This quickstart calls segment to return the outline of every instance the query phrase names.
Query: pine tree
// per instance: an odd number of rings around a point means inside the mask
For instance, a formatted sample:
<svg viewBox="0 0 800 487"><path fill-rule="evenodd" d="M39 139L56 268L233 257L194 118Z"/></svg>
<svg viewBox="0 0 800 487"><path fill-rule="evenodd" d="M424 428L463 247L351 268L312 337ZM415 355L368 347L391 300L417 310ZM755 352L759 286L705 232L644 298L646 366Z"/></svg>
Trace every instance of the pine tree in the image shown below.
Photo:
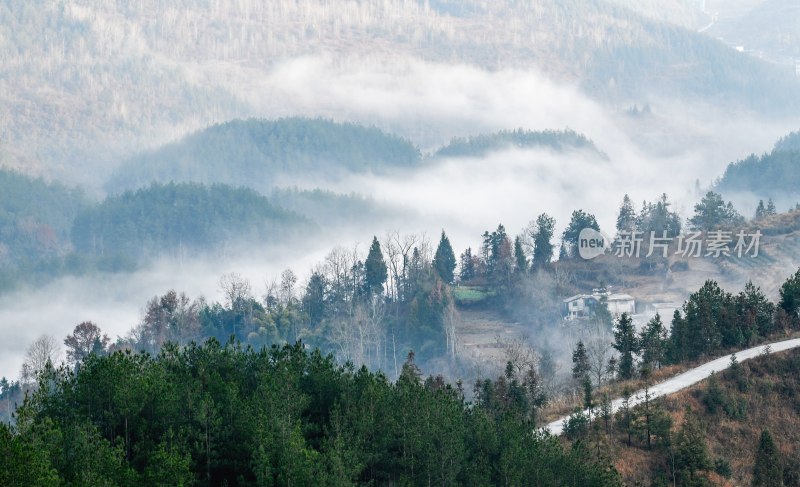
<svg viewBox="0 0 800 487"><path fill-rule="evenodd" d="M761 434L755 460L752 485L755 487L779 487L783 486L783 470L780 458L779 453L771 435L768 430L763 430Z"/></svg>
<svg viewBox="0 0 800 487"><path fill-rule="evenodd" d="M685 317L686 349L686 358L696 358L714 353L723 343L724 338L730 341L737 339L738 319L735 314L735 303L732 296L720 288L717 282L712 280L707 280L699 290L691 295L684 306ZM722 336L724 331L727 336ZM732 342L729 346L735 346Z"/></svg>
<svg viewBox="0 0 800 487"><path fill-rule="evenodd" d="M519 275L527 273L528 267L528 262L522 244L522 240L520 236L516 236L514 244L515 272Z"/></svg>
<svg viewBox="0 0 800 487"><path fill-rule="evenodd" d="M622 392L622 402L617 414L616 424L627 436L627 445L631 447L631 437L633 430L634 415L630 404L631 392L629 388L626 385Z"/></svg>
<svg viewBox="0 0 800 487"><path fill-rule="evenodd" d="M366 260L364 264L365 270L365 282L367 290L369 294L379 294L383 292L383 287L388 277L388 272L377 237L374 237Z"/></svg>
<svg viewBox="0 0 800 487"><path fill-rule="evenodd" d="M502 288L510 284L514 264L512 252L512 246L505 229L501 223L495 231L490 234L487 232L484 233L484 249L482 252L484 255L487 276L491 284L498 288Z"/></svg>
<svg viewBox="0 0 800 487"><path fill-rule="evenodd" d="M554 247L552 240L554 234L555 224L555 219L544 213L537 217L535 225L535 230L532 236L534 248L532 262L532 269L534 272L549 268L553 257Z"/></svg>
<svg viewBox="0 0 800 487"><path fill-rule="evenodd" d="M660 369L666 355L667 339L667 331L662 322L659 314L656 314L647 324L640 334L639 341L641 352L641 360L643 367L647 367L650 369Z"/></svg>
<svg viewBox="0 0 800 487"><path fill-rule="evenodd" d="M594 407L593 398L593 389L592 382L589 376L585 375L581 382L583 393L583 405L584 409L591 409Z"/></svg>
<svg viewBox="0 0 800 487"><path fill-rule="evenodd" d="M441 235L441 237L433 261L433 267L441 279L446 283L451 284L454 279L454 272L456 265L456 259L450 242L443 229Z"/></svg>
<svg viewBox="0 0 800 487"><path fill-rule="evenodd" d="M467 248L460 256L460 269L459 278L461 282L468 282L477 277L477 271L475 259L472 254L471 248Z"/></svg>
<svg viewBox="0 0 800 487"><path fill-rule="evenodd" d="M575 257L577 253L579 235L582 230L589 228L599 231L600 228L594 215L587 213L582 210L576 210L572 212L570 223L562 235L563 249L567 257Z"/></svg>
<svg viewBox="0 0 800 487"><path fill-rule="evenodd" d="M775 327L773 316L775 311L775 307L769 300L763 292L750 281L745 284L744 290L740 294L736 296L736 312L739 317L738 322L747 344L754 344L759 337L767 337L771 335Z"/></svg>
<svg viewBox="0 0 800 487"><path fill-rule="evenodd" d="M670 210L671 205L665 192L655 203L644 202L640 213L637 219L637 230L643 232L655 232L659 237L665 231L668 237L675 237L680 234L681 228L681 217L677 213Z"/></svg>
<svg viewBox="0 0 800 487"><path fill-rule="evenodd" d="M613 347L620 353L620 358L618 368L618 377L622 380L627 380L632 378L634 373L634 355L638 350L638 346L635 328L631 319L627 313L623 313L618 320L614 332L615 341Z"/></svg>
<svg viewBox="0 0 800 487"><path fill-rule="evenodd" d="M783 283L780 289L780 296L779 307L783 309L793 320L797 320L800 315L800 268L797 272Z"/></svg>
<svg viewBox="0 0 800 487"><path fill-rule="evenodd" d="M618 232L630 232L636 229L636 213L632 201L629 196L625 193L617 218L616 228Z"/></svg>
<svg viewBox="0 0 800 487"><path fill-rule="evenodd" d="M686 321L682 316L680 310L674 310L673 317L671 324L669 340L667 348L667 354L671 363L679 363L687 359L688 355L689 341L689 333Z"/></svg>
<svg viewBox="0 0 800 487"><path fill-rule="evenodd" d="M768 216L772 216L777 214L777 211L774 203L771 198L769 198L766 210L766 215Z"/></svg>
<svg viewBox="0 0 800 487"><path fill-rule="evenodd" d="M740 392L746 392L749 386L748 380L744 370L742 366L739 362L735 353L731 355L729 367L729 371L730 375L737 387Z"/></svg>
<svg viewBox="0 0 800 487"><path fill-rule="evenodd" d="M730 202L725 203L720 194L709 191L694 208L695 214L689 219L689 223L692 229L706 231L722 226L729 226L741 223L743 219L736 211Z"/></svg>
<svg viewBox="0 0 800 487"><path fill-rule="evenodd" d="M589 376L591 367L587 351L583 342L579 341L572 355L572 378L578 382L581 382L584 378Z"/></svg>
<svg viewBox="0 0 800 487"><path fill-rule="evenodd" d="M711 466L709 454L704 435L697 420L692 412L687 408L684 423L676 438L675 451L675 465L676 475L681 481L681 485L693 485L696 480L696 472L701 471L708 470Z"/></svg>
<svg viewBox="0 0 800 487"><path fill-rule="evenodd" d="M767 214L767 211L764 204L763 199L761 201L760 199L755 212L755 220L760 220L764 218Z"/></svg>

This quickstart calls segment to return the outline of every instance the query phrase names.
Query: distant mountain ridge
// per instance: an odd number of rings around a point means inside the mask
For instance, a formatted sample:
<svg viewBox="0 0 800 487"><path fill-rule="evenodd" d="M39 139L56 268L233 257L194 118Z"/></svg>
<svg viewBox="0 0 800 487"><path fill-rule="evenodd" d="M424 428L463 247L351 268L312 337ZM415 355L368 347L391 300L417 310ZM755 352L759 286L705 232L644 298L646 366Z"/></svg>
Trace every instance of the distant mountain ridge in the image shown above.
<svg viewBox="0 0 800 487"><path fill-rule="evenodd" d="M543 148L561 152L569 150L585 150L606 158L605 154L599 150L592 140L570 129L559 131L554 130L534 131L518 129L513 131L502 131L490 134L483 134L471 136L465 138L459 137L452 139L450 143L434 152L433 157L480 157L494 151L510 148L524 149Z"/></svg>
<svg viewBox="0 0 800 487"><path fill-rule="evenodd" d="M204 185L194 183L166 184L151 184L144 188L110 196L102 201L92 201L80 190L55 183L51 184L16 172L0 169L0 294L23 284L39 284L65 274L79 275L96 271L130 271L158 256L196 256L226 248L235 250L238 245L257 243L261 246L287 243L314 234L320 226L298 212L289 210L251 189L218 184ZM360 202L329 193L321 204L349 207L355 212ZM298 198L312 198L301 193Z"/></svg>
<svg viewBox="0 0 800 487"><path fill-rule="evenodd" d="M208 184L218 183L249 187L268 195L275 188L285 186L283 179L293 176L337 176L349 174L379 173L414 168L425 162L431 162L444 157L480 157L492 152L514 147L521 149L547 149L555 151L584 150L606 157L592 140L570 129L535 131L521 129L454 138L449 144L424 157L409 140L371 127L322 119L293 117L274 120L253 119L232 121L213 126L156 149L139 154L124 162L106 183L106 190L112 193L145 186L153 182L192 182Z"/></svg>
<svg viewBox="0 0 800 487"><path fill-rule="evenodd" d="M110 260L116 259L136 262L145 257L162 254L169 254L183 248L195 252L206 251L227 243L257 242L264 244L286 241L314 227L305 217L272 204L266 198L249 189L232 187L218 184L207 186L195 183L165 184L154 183L144 188L109 197L99 204L85 209L76 216L71 233L75 250L84 255Z"/></svg>
<svg viewBox="0 0 800 487"><path fill-rule="evenodd" d="M346 172L380 172L395 168L415 167L422 160L419 151L411 142L372 127L321 119L284 118L276 120L251 119L226 122L189 135L178 141L138 155L123 163L106 185L106 189L112 192L146 185L152 182L186 182L234 184L265 190L277 185L281 176L302 174L331 175Z"/></svg>
<svg viewBox="0 0 800 487"><path fill-rule="evenodd" d="M757 156L753 154L742 160L730 163L722 176L715 184L716 188L722 192L733 191L750 192L763 199L771 198L776 199L788 196L800 203L800 131L788 134L777 141L772 152Z"/></svg>

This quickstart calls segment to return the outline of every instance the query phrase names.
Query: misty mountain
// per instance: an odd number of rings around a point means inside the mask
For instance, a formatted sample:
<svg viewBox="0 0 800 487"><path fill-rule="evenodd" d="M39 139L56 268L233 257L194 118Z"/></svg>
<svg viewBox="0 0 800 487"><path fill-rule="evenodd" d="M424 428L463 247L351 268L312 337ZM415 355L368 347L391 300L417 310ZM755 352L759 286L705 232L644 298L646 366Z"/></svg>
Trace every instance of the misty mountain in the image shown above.
<svg viewBox="0 0 800 487"><path fill-rule="evenodd" d="M800 185L800 132L793 132L777 141L772 152L757 156L753 154L746 158L729 164L720 180L716 182L716 187L722 192L750 192L763 199L771 198L776 200L789 198L790 201L800 199L798 192Z"/></svg>
<svg viewBox="0 0 800 487"><path fill-rule="evenodd" d="M514 131L503 131L491 134L484 134L463 138L455 138L446 146L439 149L434 153L432 157L481 157L495 151L511 148L525 149L540 148L545 148L560 152L571 150L585 150L606 157L590 139L569 129L562 131L547 130L543 131L531 131L519 129Z"/></svg>
<svg viewBox="0 0 800 487"><path fill-rule="evenodd" d="M756 55L775 62L793 64L795 59L800 58L800 4L793 0L771 0L735 2L709 2L708 9L716 14L717 18L708 30L709 35L720 37L730 44L740 46Z"/></svg>
<svg viewBox="0 0 800 487"><path fill-rule="evenodd" d="M304 217L271 204L266 198L249 189L232 187L218 184L207 186L195 183L169 184L164 185L155 183L145 188L109 197L98 205L84 209L76 216L72 229L72 241L77 252L88 257L99 259L113 268L156 255L209 250L225 244L231 245L257 242L262 245L284 241L309 232L314 226Z"/></svg>
<svg viewBox="0 0 800 487"><path fill-rule="evenodd" d="M137 156L125 162L113 175L105 187L111 192L144 186L152 181L169 182L223 183L265 189L281 184L284 177L301 175L330 176L350 172L379 172L394 168L413 167L421 161L419 151L408 141L375 128L320 119L285 118L277 120L235 120L194 133L176 142Z"/></svg>
<svg viewBox="0 0 800 487"><path fill-rule="evenodd" d="M779 139L776 143L774 147L774 151L792 152L790 151L800 152L800 131L796 131L798 132L793 132Z"/></svg>
<svg viewBox="0 0 800 487"><path fill-rule="evenodd" d="M73 219L89 202L80 191L55 183L48 183L41 179L34 179L12 171L0 170L0 290L7 288L11 284L11 275L44 272L70 250L70 231Z"/></svg>
<svg viewBox="0 0 800 487"><path fill-rule="evenodd" d="M284 0L266 3L253 0L223 2L154 0L124 3L78 0L22 2L4 0L0 2L0 121L0 136L15 159L3 163L17 165L28 160L71 180L96 182L106 177L117 161L144 147L155 147L191 130L224 120L254 116L310 113L307 99L287 97L270 81L287 60L327 55L333 59L360 59L377 70L377 82L384 67L408 58L446 65L463 64L486 70L534 68L554 80L582 86L591 96L607 102L642 102L644 98L668 96L690 101L701 99L721 106L745 107L761 113L794 113L800 102L800 89L792 71L737 52L709 37L695 32L697 11L676 0L659 9L625 0L549 0L531 3L504 1L425 2L393 0L377 4L316 0L300 4ZM337 117L358 118L358 98L370 94L361 90L352 100L353 113L337 113ZM316 105L314 115L333 116L335 111ZM416 127L405 125L403 133L413 133Z"/></svg>
<svg viewBox="0 0 800 487"><path fill-rule="evenodd" d="M390 221L408 217L410 210L397 208L378 201L374 198L354 193L346 194L341 194L319 188L312 190L302 190L295 187L289 188L276 188L269 195L270 201L288 210L301 214L310 219L321 227L325 228L361 225L367 223L378 225L386 225Z"/></svg>

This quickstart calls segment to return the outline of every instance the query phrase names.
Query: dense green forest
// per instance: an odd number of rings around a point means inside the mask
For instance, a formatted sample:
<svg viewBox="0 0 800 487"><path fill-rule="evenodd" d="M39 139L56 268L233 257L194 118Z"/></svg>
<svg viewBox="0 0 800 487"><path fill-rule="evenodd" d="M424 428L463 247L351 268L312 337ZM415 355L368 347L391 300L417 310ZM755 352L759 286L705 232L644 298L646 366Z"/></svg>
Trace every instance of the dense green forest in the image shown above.
<svg viewBox="0 0 800 487"><path fill-rule="evenodd" d="M543 131L532 131L519 129L512 131L503 131L492 134L485 134L463 138L455 138L446 146L439 149L434 153L432 157L480 157L494 151L510 148L519 148L523 149L536 148L549 148L560 152L568 150L586 150L597 153L602 154L592 141L584 136L569 129L562 131L547 130Z"/></svg>
<svg viewBox="0 0 800 487"><path fill-rule="evenodd" d="M76 251L82 255L137 260L142 257L160 253L168 254L182 248L197 251L213 248L225 242L274 242L294 236L311 225L304 217L275 206L253 190L220 185L205 186L193 183L169 184L164 185L155 183L145 188L109 197L99 204L85 209L76 216L72 229L72 241Z"/></svg>
<svg viewBox="0 0 800 487"><path fill-rule="evenodd" d="M391 384L384 375L337 364L332 357L306 350L302 344L253 350L211 340L200 346L165 346L157 356L119 352L106 356L89 355L76 370L45 370L37 389L19 410L15 428L0 423L0 484L9 487L35 485L227 485L231 486L306 485L462 485L603 486L622 485L609 462L577 444L565 449L556 438L536 433L530 420L535 384L513 374L483 385L487 393L474 403L466 403L461 388L446 385L439 376L424 380L410 355L397 382Z"/></svg>
<svg viewBox="0 0 800 487"><path fill-rule="evenodd" d="M142 327L131 334L144 342L110 344L95 325L82 322L66 340L71 365L54 369L48 362L38 371L37 384L23 384L28 393L11 424L0 423L0 480L3 485L396 485L622 485L613 465L618 448L608 449L611 440L663 456L653 471L656 479L672 478L681 486L697 485L710 471L727 472L730 459L721 456L711 463L697 417L689 410L677 428L659 400L632 407L623 406L615 416L609 413L610 396L592 380L593 369L581 341L573 354L572 376L584 407L597 409L593 420L578 412L564 422L567 445L539 430L543 409L551 399L541 361L509 360L502 377L477 380L469 395L460 381L451 386L440 376L424 378L411 351L395 379L312 349L302 343L249 346L231 337L224 346L214 337L200 345L187 340L198 318L196 304L173 292L149 302ZM783 284L776 308L752 285L734 298L709 281L687 301L668 332L657 315L638 335L625 313L614 322L615 380L624 383L639 376L646 378L662 365L715 355L800 328L800 270ZM230 281L228 304L205 306L198 317L220 308L224 313L253 313L257 304L241 300L242 284ZM721 410L738 418L747 413L717 388L702 399L711 412ZM19 396L20 384L1 380L0 402ZM381 277L373 261L364 268ZM437 251L437 260L446 262L446 251Z"/></svg>
<svg viewBox="0 0 800 487"><path fill-rule="evenodd" d="M408 141L375 128L321 119L284 118L276 120L251 119L229 121L192 134L179 141L137 156L123 163L107 183L106 188L111 192L142 186L154 181L163 182L176 182L223 183L266 190L280 184L280 177L299 174L324 176L350 172L384 171L394 168L413 167L421 161L419 151Z"/></svg>

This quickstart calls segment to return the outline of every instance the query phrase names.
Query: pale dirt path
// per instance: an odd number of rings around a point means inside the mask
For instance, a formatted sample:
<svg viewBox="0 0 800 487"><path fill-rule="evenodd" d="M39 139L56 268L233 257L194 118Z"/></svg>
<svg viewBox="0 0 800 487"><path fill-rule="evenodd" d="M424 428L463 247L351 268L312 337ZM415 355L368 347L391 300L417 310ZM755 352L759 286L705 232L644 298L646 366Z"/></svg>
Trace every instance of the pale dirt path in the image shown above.
<svg viewBox="0 0 800 487"><path fill-rule="evenodd" d="M650 399L672 394L687 388L709 377L712 372L718 372L729 368L732 354L729 354L687 371L649 388ZM768 345L773 353L800 347L800 338L767 344L736 352L737 361L741 362L758 356L764 353ZM546 425L543 429L558 437L563 431L563 421L569 417L565 416ZM645 390L639 390L629 400L630 408L645 401ZM617 411L621 408L623 401L622 397L612 401L612 413ZM584 410L584 414L591 414L589 410Z"/></svg>

